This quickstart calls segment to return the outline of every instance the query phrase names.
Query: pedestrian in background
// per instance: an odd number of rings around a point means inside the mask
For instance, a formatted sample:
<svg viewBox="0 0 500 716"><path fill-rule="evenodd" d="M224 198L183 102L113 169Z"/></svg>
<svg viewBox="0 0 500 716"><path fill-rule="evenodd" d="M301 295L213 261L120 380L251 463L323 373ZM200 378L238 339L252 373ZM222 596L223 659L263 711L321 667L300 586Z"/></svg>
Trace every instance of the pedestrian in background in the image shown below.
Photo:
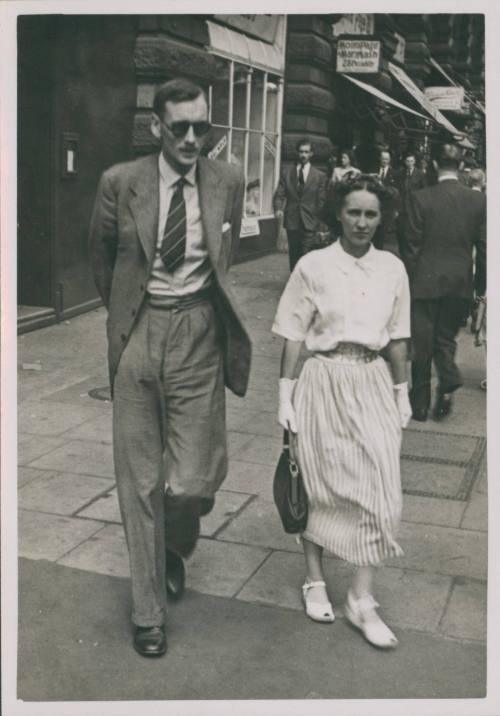
<svg viewBox="0 0 500 716"><path fill-rule="evenodd" d="M461 374L455 362L457 334L472 300L474 283L478 295L484 295L486 279L486 200L484 194L471 190L460 183L458 177L461 153L456 145L444 143L434 164L439 179L436 185L414 192L410 196L402 253L410 280L412 303L412 381L411 398L414 420L427 421L431 398L431 367L434 360L438 381L434 418L440 420L448 416L452 409L452 395L462 384ZM473 247L476 247L476 270L473 285Z"/></svg>
<svg viewBox="0 0 500 716"><path fill-rule="evenodd" d="M377 179L364 175L336 185L335 201L342 232L339 242L303 257L296 266L281 297L272 330L285 339L281 365L279 423L296 435L297 454L309 501L308 523L302 539L306 566L306 579L302 589L306 614L315 621L331 622L335 619L323 576L322 555L324 548L357 567L347 598L345 614L371 644L385 648L395 647L397 639L375 611L378 606L372 594L373 568L389 557L403 554L396 538L402 503L400 472L401 429L407 425L411 415L406 374L406 346L410 331L410 300L407 276L402 262L388 252L375 249L371 243L381 220L386 190ZM297 381L295 374L303 341L313 355L306 362ZM385 349L390 369L378 352Z"/></svg>
<svg viewBox="0 0 500 716"><path fill-rule="evenodd" d="M327 179L325 174L312 166L311 161L314 154L313 146L310 140L305 138L298 141L296 146L297 154L297 163L282 171L278 185L273 200L273 206L276 218L280 221L283 217L283 224L288 236L290 270L292 271L300 257L316 246L318 229L320 229L326 195Z"/></svg>
<svg viewBox="0 0 500 716"><path fill-rule="evenodd" d="M199 536L200 517L212 510L216 492L227 473L224 381L237 395L244 395L249 375L250 343L227 285L226 275L239 240L245 185L241 169L199 157L209 131L207 99L202 89L188 80L176 79L159 86L154 99L151 130L162 146L159 153L112 167L103 174L97 193L90 231L90 254L97 287L108 312L109 365L113 402L113 444L118 498L129 551L135 648L140 655L151 658L163 655L167 648L165 632L166 596L177 599L184 593L185 575L183 558L191 556Z"/></svg>
<svg viewBox="0 0 500 716"><path fill-rule="evenodd" d="M334 184L341 181L351 179L360 174L360 170L355 166L354 153L350 150L343 150L340 155L339 160L340 165L335 167L331 180Z"/></svg>
<svg viewBox="0 0 500 716"><path fill-rule="evenodd" d="M381 149L379 156L379 168L377 173L378 179L387 187L396 186L397 175L392 166L392 159L390 151L386 149Z"/></svg>

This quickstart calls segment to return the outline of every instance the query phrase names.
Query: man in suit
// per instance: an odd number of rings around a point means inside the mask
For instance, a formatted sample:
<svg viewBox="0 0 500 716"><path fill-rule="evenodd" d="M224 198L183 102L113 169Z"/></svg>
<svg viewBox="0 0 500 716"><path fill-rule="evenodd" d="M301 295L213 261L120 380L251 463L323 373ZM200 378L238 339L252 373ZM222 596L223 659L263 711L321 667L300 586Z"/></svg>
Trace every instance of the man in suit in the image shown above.
<svg viewBox="0 0 500 716"><path fill-rule="evenodd" d="M438 184L413 192L410 197L402 255L409 275L412 300L412 341L413 349L411 398L414 418L423 421L427 419L431 396L431 364L434 359L438 380L437 398L434 409L434 417L440 421L451 412L453 392L462 385L461 375L455 362L456 339L464 313L472 298L473 288L473 247L476 246L476 271L474 281L478 295L484 294L486 277L486 201L484 195L463 186L458 180L460 149L454 144L444 144L434 165L438 175Z"/></svg>
<svg viewBox="0 0 500 716"><path fill-rule="evenodd" d="M426 187L427 184L424 173L416 167L416 157L414 153L408 153L404 159L405 166L399 178L399 187L404 207L406 207L410 194L413 192Z"/></svg>
<svg viewBox="0 0 500 716"><path fill-rule="evenodd" d="M313 156L313 147L311 141L306 138L298 142L296 146L298 157L298 162L283 171L273 199L273 205L276 218L280 219L284 216L284 227L288 235L290 271L292 271L299 258L308 251L315 247L316 239L316 233L320 227L325 203L327 180L324 174L311 165L311 160Z"/></svg>
<svg viewBox="0 0 500 716"><path fill-rule="evenodd" d="M384 149L380 151L378 177L383 184L388 187L396 187L396 174L393 169L391 163L391 155L389 151Z"/></svg>
<svg viewBox="0 0 500 716"><path fill-rule="evenodd" d="M161 145L161 153L114 166L103 173L99 186L90 228L90 255L97 287L108 312L109 369L113 398L114 459L119 500L129 553L133 605L134 647L142 656L161 656L167 649L165 634L166 595L179 599L184 589L185 576L183 559L193 552L199 533L199 518L212 509L216 491L226 476L227 464L224 383L238 395L244 395L248 380L251 346L225 278L239 242L245 179L238 168L199 157L209 131L207 100L202 89L190 81L177 79L163 84L156 92L150 129Z"/></svg>

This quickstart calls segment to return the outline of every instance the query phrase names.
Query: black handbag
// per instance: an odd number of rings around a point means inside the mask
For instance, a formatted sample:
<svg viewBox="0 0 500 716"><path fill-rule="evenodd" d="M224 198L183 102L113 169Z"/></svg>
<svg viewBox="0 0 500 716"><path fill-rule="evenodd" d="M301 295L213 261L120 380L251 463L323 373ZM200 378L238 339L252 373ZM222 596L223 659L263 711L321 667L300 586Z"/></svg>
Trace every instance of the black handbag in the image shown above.
<svg viewBox="0 0 500 716"><path fill-rule="evenodd" d="M273 492L274 500L282 522L285 532L292 534L302 532L307 527L308 505L307 496L301 474L290 447L288 431L284 430L283 450L278 462L273 481Z"/></svg>

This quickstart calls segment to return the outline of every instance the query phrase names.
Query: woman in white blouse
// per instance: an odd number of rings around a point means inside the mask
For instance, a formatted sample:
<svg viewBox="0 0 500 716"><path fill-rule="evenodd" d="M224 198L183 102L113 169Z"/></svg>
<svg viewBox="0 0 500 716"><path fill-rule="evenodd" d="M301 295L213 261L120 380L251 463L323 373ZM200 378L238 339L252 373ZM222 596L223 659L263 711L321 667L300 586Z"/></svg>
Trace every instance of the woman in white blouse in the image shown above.
<svg viewBox="0 0 500 716"><path fill-rule="evenodd" d="M396 538L402 503L400 472L401 431L411 417L406 374L407 340L410 335L410 301L407 275L401 261L389 252L376 250L371 243L381 220L385 189L377 179L363 175L339 184L335 195L337 216L343 229L340 239L331 246L305 255L297 264L281 297L272 331L285 338L281 365L279 423L296 435L296 451L309 499L308 525L302 536L306 570L303 597L306 614L316 621L333 622L334 616L323 576L322 553L324 548L356 566L344 611L351 623L358 627L369 642L384 649L396 646L398 640L378 615L372 592L373 567L382 563L386 558L403 554ZM306 360L297 382L295 375L303 341L312 355ZM383 348L389 364L378 355Z"/></svg>
<svg viewBox="0 0 500 716"><path fill-rule="evenodd" d="M343 180L353 179L361 173L359 169L354 166L354 155L352 151L348 150L343 150L340 155L340 165L334 169L331 180L334 184Z"/></svg>

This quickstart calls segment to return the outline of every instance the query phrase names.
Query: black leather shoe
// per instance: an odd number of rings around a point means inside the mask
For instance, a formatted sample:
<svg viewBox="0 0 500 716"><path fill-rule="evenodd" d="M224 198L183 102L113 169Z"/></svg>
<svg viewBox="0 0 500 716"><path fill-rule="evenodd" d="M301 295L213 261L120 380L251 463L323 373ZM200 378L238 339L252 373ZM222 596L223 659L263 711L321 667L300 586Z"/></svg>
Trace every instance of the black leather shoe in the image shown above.
<svg viewBox="0 0 500 716"><path fill-rule="evenodd" d="M417 421L424 422L427 420L428 415L428 411L425 409L419 409L417 408L412 410L412 419Z"/></svg>
<svg viewBox="0 0 500 716"><path fill-rule="evenodd" d="M173 600L177 600L181 598L185 590L185 568L183 559L174 552L168 549L167 548L165 557L166 573L166 587L168 596Z"/></svg>
<svg viewBox="0 0 500 716"><path fill-rule="evenodd" d="M145 657L159 657L165 654L167 650L167 644L164 626L155 626L153 627L136 627L135 630L133 645L136 652Z"/></svg>
<svg viewBox="0 0 500 716"><path fill-rule="evenodd" d="M451 413L452 407L452 398L451 394L439 393L438 394L434 411L434 418L439 421L444 419Z"/></svg>

